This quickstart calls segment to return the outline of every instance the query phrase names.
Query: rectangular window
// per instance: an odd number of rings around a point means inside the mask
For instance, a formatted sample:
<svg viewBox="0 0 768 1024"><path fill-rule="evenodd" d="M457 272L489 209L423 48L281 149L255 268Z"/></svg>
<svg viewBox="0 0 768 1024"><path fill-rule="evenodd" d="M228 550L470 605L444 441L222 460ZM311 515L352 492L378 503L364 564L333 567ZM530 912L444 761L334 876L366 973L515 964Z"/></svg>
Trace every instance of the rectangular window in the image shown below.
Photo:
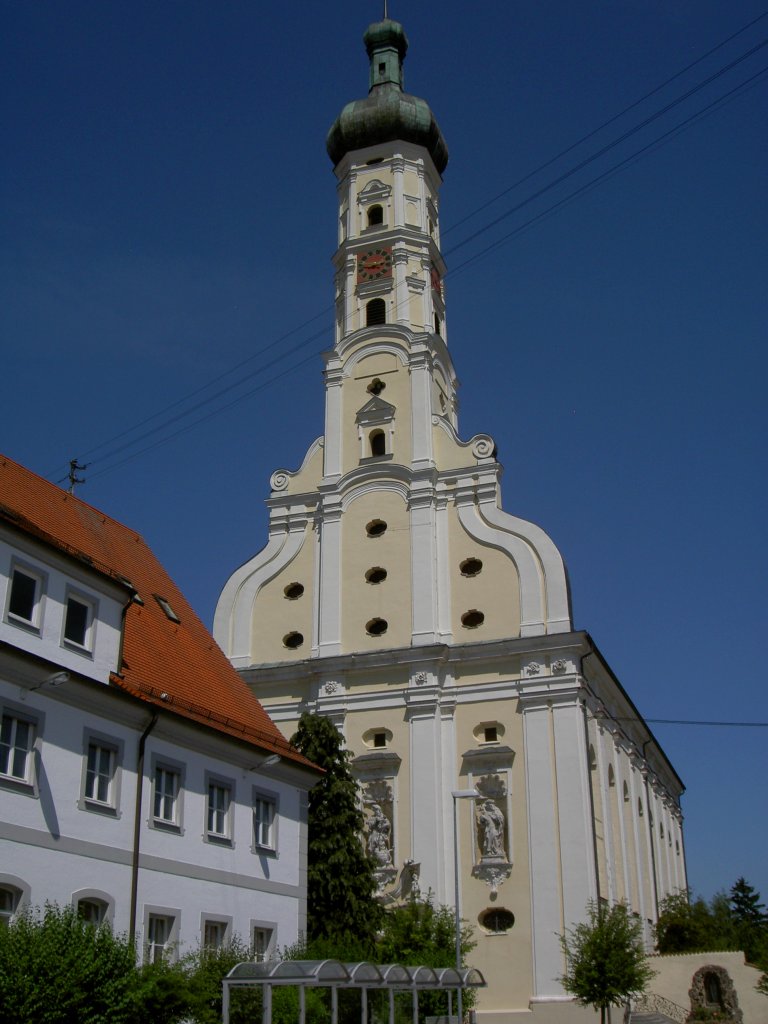
<svg viewBox="0 0 768 1024"><path fill-rule="evenodd" d="M148 918L147 937L147 960L152 963L158 962L169 954L171 945L171 939L174 923L174 918L170 916L154 914L150 914Z"/></svg>
<svg viewBox="0 0 768 1024"><path fill-rule="evenodd" d="M31 774L31 755L34 736L34 727L32 723L8 714L3 714L0 726L0 775L23 782L29 782Z"/></svg>
<svg viewBox="0 0 768 1024"><path fill-rule="evenodd" d="M178 821L178 798L180 782L180 772L158 765L155 770L154 809L154 817L157 822L176 825Z"/></svg>
<svg viewBox="0 0 768 1024"><path fill-rule="evenodd" d="M15 568L12 573L8 609L8 618L29 626L38 627L40 615L40 602L43 586L43 577L31 570Z"/></svg>
<svg viewBox="0 0 768 1024"><path fill-rule="evenodd" d="M66 642L84 648L91 648L91 627L93 616L93 606L89 603L70 595L67 600L64 629L64 638Z"/></svg>
<svg viewBox="0 0 768 1024"><path fill-rule="evenodd" d="M115 749L91 741L88 746L85 787L85 799L110 806L114 805L113 783L115 764Z"/></svg>
<svg viewBox="0 0 768 1024"><path fill-rule="evenodd" d="M256 847L272 850L275 848L274 839L274 822L276 807L275 801L266 797L257 795L254 799L253 811L254 823L254 843Z"/></svg>
<svg viewBox="0 0 768 1024"><path fill-rule="evenodd" d="M230 836L230 826L229 822L231 802L231 787L223 783L217 782L210 782L208 788L207 819L207 833L212 837L227 840Z"/></svg>
<svg viewBox="0 0 768 1024"><path fill-rule="evenodd" d="M271 951L273 936L274 932L272 928L260 926L253 927L252 942L252 953L254 960L261 962L269 958Z"/></svg>
<svg viewBox="0 0 768 1024"><path fill-rule="evenodd" d="M203 930L203 944L206 948L214 950L220 949L225 945L228 925L226 921L214 920L205 920Z"/></svg>

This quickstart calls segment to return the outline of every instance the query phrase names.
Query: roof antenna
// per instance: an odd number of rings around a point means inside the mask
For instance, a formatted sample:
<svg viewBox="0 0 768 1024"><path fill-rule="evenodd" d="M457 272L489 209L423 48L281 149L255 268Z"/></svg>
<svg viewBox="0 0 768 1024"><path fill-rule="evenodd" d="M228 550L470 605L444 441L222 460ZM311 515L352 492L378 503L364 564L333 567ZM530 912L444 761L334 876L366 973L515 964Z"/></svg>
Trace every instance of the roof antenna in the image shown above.
<svg viewBox="0 0 768 1024"><path fill-rule="evenodd" d="M69 462L70 469L68 474L69 484L68 493L74 495L74 490L76 485L86 483L85 479L76 477L77 471L83 471L87 468L88 464L80 465L76 458Z"/></svg>

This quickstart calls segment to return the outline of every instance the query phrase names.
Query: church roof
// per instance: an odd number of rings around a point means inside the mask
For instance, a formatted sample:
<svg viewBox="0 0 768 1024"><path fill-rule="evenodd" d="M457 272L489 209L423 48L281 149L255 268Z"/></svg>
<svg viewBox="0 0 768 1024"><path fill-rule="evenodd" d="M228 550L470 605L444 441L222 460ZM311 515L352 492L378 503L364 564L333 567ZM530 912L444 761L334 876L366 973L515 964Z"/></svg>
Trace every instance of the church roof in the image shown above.
<svg viewBox="0 0 768 1024"><path fill-rule="evenodd" d="M448 161L448 149L434 115L426 101L403 91L403 63L409 42L402 27L398 22L386 18L369 26L363 38L370 60L370 87L368 97L347 104L330 129L326 142L328 154L335 165L350 151L381 143L400 140L420 145L428 150L439 173L443 173Z"/></svg>
<svg viewBox="0 0 768 1024"><path fill-rule="evenodd" d="M110 676L110 683L134 697L295 762L310 766L309 762L288 743L225 656L140 534L6 457L0 455L0 522L28 534L125 587L127 604L121 665ZM172 618L159 599L170 609ZM130 600L135 593L140 600Z"/></svg>

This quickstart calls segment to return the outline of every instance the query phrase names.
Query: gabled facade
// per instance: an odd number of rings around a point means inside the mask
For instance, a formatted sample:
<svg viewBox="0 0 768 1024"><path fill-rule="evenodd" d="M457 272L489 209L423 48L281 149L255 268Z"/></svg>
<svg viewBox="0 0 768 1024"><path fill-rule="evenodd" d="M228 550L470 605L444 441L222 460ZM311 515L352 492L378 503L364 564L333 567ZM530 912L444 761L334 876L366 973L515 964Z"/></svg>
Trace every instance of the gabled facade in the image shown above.
<svg viewBox="0 0 768 1024"><path fill-rule="evenodd" d="M306 795L318 772L289 745L230 665L139 535L7 459L0 462L0 923L28 905L73 904L92 922L109 920L117 931L134 934L150 959L203 945L219 945L237 933L262 956L279 944L294 942L305 927Z"/></svg>
<svg viewBox="0 0 768 1024"><path fill-rule="evenodd" d="M364 38L370 61L370 94L346 106L328 134L328 146L338 183L338 246L335 256L335 344L325 357L325 433L311 445L299 470L273 473L268 544L229 578L218 603L213 632L231 661L286 734L304 709L332 716L354 755L383 902L393 902L419 889L444 904L454 903L454 871L459 870L462 911L478 939L472 958L488 980L477 1014L487 1023L534 1007L539 1017L572 1011L559 982L563 964L558 934L583 918L588 900L626 901L642 921L648 941L662 896L686 887L678 777L588 634L573 628L567 573L555 544L539 527L502 510L496 444L485 434L462 441L458 427L456 375L449 350L440 237L440 186L449 154L428 104L403 92L403 63L407 42L401 25L387 19L369 27ZM459 860L454 861L454 812L458 812ZM479 795L471 801L451 794L472 789Z"/></svg>

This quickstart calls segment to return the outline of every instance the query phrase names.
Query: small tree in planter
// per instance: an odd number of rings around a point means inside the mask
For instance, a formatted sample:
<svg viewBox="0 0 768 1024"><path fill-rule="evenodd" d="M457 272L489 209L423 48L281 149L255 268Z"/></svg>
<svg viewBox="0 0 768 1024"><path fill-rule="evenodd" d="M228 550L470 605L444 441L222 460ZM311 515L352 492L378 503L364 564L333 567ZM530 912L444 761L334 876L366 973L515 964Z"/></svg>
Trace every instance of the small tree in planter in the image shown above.
<svg viewBox="0 0 768 1024"><path fill-rule="evenodd" d="M587 909L588 920L576 926L561 937L562 948L566 959L566 971L560 980L566 991L575 996L580 1004L601 1010L601 1024L605 1024L606 1012L611 1005L622 1006L630 996L638 995L644 991L655 972L649 966L643 946L640 922L631 916L626 906L620 903L610 907L591 901Z"/></svg>

